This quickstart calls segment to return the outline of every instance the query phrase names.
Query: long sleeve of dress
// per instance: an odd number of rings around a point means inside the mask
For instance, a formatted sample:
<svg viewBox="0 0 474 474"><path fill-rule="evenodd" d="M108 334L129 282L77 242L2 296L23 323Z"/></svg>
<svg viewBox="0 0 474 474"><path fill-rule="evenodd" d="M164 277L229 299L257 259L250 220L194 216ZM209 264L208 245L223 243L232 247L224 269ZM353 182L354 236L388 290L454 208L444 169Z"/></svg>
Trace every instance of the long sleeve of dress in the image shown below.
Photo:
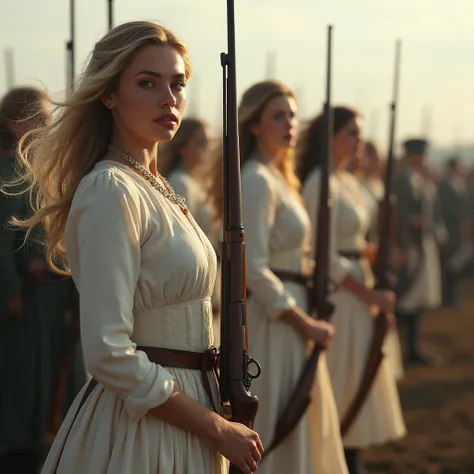
<svg viewBox="0 0 474 474"><path fill-rule="evenodd" d="M331 179L330 193L333 204L331 208L330 231L330 279L337 284L341 282L351 272L351 264L349 260L341 256L337 251L337 243L336 239L337 235L336 228L338 208L336 194L338 190ZM303 196L306 208L310 217L313 231L312 236L312 249L315 249L316 239L316 223L319 207L320 183L320 174L319 170L315 170L308 178L303 189Z"/></svg>
<svg viewBox="0 0 474 474"><path fill-rule="evenodd" d="M251 171L243 174L242 183L243 190L242 203L246 248L246 269L247 287L252 291L253 297L257 298L267 309L267 317L278 318L284 310L295 306L296 302L290 293L286 291L282 282L269 267L270 237L274 222L276 209L276 195L272 192L270 180L262 173Z"/></svg>
<svg viewBox="0 0 474 474"><path fill-rule="evenodd" d="M120 177L109 171L105 171L81 185L76 195L68 221L66 237L66 246L70 267L80 295L81 340L87 369L101 384L121 398L130 417L137 419L154 407L164 403L170 395L174 387L174 378L166 369L151 362L143 351L136 351L136 346L131 340L134 324L133 312L134 296L139 274L141 253L141 243L144 239L146 217L141 215L139 198L120 181Z"/></svg>

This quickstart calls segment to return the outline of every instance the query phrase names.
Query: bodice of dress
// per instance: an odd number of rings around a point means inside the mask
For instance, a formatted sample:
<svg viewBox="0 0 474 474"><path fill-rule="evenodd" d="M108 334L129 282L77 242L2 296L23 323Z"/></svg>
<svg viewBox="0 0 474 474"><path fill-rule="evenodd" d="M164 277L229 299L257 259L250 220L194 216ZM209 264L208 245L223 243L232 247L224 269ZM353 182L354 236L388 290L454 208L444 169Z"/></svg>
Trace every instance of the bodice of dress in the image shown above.
<svg viewBox="0 0 474 474"><path fill-rule="evenodd" d="M367 199L356 177L348 172L344 171L332 174L330 178L330 193L333 204L331 211L330 249L331 257L331 276L335 282L341 281L348 272L353 272L358 264L341 256L339 252L350 251L362 251L366 244L366 235L371 223L373 209L367 205ZM308 212L315 225L319 206L320 180L320 169L315 169L306 180L303 189L303 195Z"/></svg>
<svg viewBox="0 0 474 474"><path fill-rule="evenodd" d="M252 158L243 166L242 175L243 209L247 265L247 286L270 311L274 309L276 314L295 303L292 298L282 283L271 270L282 270L306 274L310 273L310 222L303 205L291 190L283 176L276 168Z"/></svg>
<svg viewBox="0 0 474 474"><path fill-rule="evenodd" d="M365 237L370 225L373 212L373 208L366 207L366 198L360 184L355 176L347 172L338 172L333 179L334 185L337 189L334 196L335 206L337 206L337 220L335 224L335 242L336 250L340 251L349 250L363 250L366 242Z"/></svg>

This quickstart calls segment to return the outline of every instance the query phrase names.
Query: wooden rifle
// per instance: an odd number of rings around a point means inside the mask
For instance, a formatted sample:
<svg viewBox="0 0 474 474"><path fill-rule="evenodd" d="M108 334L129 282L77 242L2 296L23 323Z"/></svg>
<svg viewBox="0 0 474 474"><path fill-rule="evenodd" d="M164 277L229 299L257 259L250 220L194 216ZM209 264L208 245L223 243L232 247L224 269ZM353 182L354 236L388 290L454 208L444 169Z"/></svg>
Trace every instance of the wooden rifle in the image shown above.
<svg viewBox="0 0 474 474"><path fill-rule="evenodd" d="M258 408L258 398L249 392L252 380L260 375L260 365L248 355L246 304L245 257L244 231L242 212L242 199L237 110L234 0L227 0L228 53L221 53L221 63L223 71L223 239L221 246L221 343L219 359L220 373L219 382L222 413L225 418L252 428ZM236 466L230 465L229 474L237 474L241 472ZM253 375L248 368L253 364L258 371Z"/></svg>
<svg viewBox="0 0 474 474"><path fill-rule="evenodd" d="M110 31L113 27L113 0L108 0L108 30Z"/></svg>
<svg viewBox="0 0 474 474"><path fill-rule="evenodd" d="M331 204L329 196L329 186L330 164L332 153L333 117L331 106L331 68L332 46L332 26L328 26L327 35L327 59L326 100L324 106L324 121L325 125L324 144L324 158L321 164L321 189L319 199L319 208L317 218L317 234L315 255L316 263L313 273L313 283L309 301L311 310L315 309L319 319L328 321L333 310L333 305L328 301L329 289L329 272L330 212ZM269 447L264 451L264 457L276 448L295 428L305 413L311 401L311 391L316 376L317 366L320 354L323 349L320 345L316 344L304 365L297 383L282 413L278 419L273 440Z"/></svg>
<svg viewBox="0 0 474 474"><path fill-rule="evenodd" d="M14 87L15 82L14 57L14 52L13 48L5 48L5 63L6 81L6 85L8 90Z"/></svg>
<svg viewBox="0 0 474 474"><path fill-rule="evenodd" d="M68 98L73 92L75 85L75 0L70 0L70 38L66 45L68 61L67 87L66 89Z"/></svg>
<svg viewBox="0 0 474 474"><path fill-rule="evenodd" d="M396 114L398 100L401 42L397 40L396 47L394 79L393 100L390 106L389 146L384 180L385 190L384 197L380 205L379 214L379 244L374 266L375 284L374 288L378 290L391 290L390 266L395 205L395 199L392 189L394 166L394 153ZM346 411L341 423L341 435L345 435L359 413L371 389L383 358L383 345L389 329L388 320L385 314L379 313L375 320L372 338L367 356L366 363L356 395Z"/></svg>

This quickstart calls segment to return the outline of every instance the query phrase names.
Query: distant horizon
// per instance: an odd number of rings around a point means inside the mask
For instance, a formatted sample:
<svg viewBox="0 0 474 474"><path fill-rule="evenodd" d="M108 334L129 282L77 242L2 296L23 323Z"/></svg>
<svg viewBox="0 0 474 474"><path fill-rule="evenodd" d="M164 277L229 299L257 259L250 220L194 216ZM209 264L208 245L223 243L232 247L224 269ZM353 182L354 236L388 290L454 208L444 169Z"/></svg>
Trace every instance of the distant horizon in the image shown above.
<svg viewBox="0 0 474 474"><path fill-rule="evenodd" d="M388 137L389 104L391 99L395 38L403 39L399 111L397 119L397 144L411 136L429 136L434 148L468 145L474 141L474 81L474 29L471 22L474 5L471 0L457 0L456 5L442 0L359 0L357 7L349 0L320 4L311 0L262 0L256 1L240 0L236 4L237 58L238 90L239 98L247 87L271 74L295 90L299 98L300 116L307 119L321 111L324 91L326 24L334 24L333 104L348 104L360 111L364 117L364 136L371 136L384 150ZM221 70L218 55L226 49L225 1L221 0L176 0L158 5L151 0L116 0L114 14L116 24L135 19L159 20L178 34L188 44L194 71L188 90L188 115L198 113L218 131L221 124ZM52 97L59 98L65 89L66 67L65 43L69 38L69 2L17 0L2 5L0 48L5 65L5 49L14 45L16 84L43 86ZM94 43L107 31L107 0L82 0L76 3L76 64L79 72ZM0 74L0 95L6 92L6 74Z"/></svg>

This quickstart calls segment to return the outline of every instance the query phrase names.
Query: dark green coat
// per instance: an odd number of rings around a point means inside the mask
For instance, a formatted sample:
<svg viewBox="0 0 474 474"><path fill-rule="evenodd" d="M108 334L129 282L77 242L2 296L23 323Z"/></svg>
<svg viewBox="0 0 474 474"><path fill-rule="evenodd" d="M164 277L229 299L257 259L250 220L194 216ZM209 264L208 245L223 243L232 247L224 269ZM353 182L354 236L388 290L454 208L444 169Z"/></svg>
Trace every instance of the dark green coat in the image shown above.
<svg viewBox="0 0 474 474"><path fill-rule="evenodd" d="M23 449L43 453L47 449L45 438L51 413L53 397L61 358L69 341L71 331L66 316L72 300L74 288L71 280L49 272L40 280L34 279L28 271L28 266L32 259L44 260L43 249L34 241L40 237L38 232L23 245L24 232L7 225L12 216L24 217L32 214L26 196L10 196L0 193L0 452L11 449ZM69 379L66 407L86 380L82 362L81 351L71 361L76 376ZM18 292L22 294L23 312L21 317L13 318L6 313L5 303L7 295ZM15 173L15 158L0 158L0 186L11 180Z"/></svg>

